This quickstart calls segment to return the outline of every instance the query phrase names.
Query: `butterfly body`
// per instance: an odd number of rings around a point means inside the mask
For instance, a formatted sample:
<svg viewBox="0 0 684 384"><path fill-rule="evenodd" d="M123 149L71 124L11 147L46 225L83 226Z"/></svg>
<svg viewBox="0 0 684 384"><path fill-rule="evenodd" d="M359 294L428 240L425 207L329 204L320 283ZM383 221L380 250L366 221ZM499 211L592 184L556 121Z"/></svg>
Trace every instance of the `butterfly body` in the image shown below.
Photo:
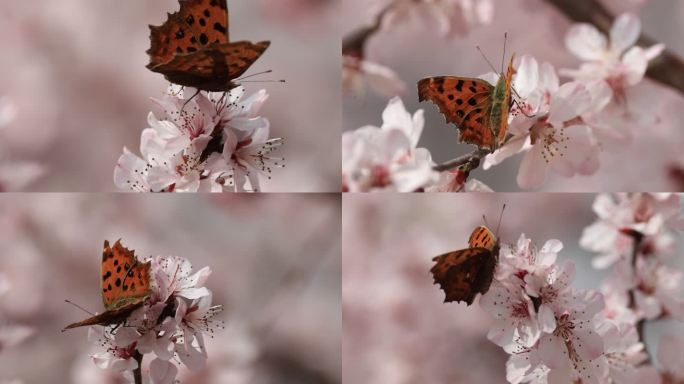
<svg viewBox="0 0 684 384"><path fill-rule="evenodd" d="M110 248L109 241L104 242L101 270L101 290L105 312L99 314L79 322L68 325L65 329L69 329L83 326L96 325L106 325L119 324L125 321L133 311L143 306L144 302L151 293L150 282L150 262L141 262L135 257L134 252L122 246L119 240Z"/></svg>
<svg viewBox="0 0 684 384"><path fill-rule="evenodd" d="M492 282L499 255L499 242L495 235L486 226L480 226L474 230L469 239L469 248L447 253L433 258L436 263L431 269L434 280L445 292L445 302L458 301L464 301L470 306L478 293L483 294L487 292Z"/></svg>
<svg viewBox="0 0 684 384"><path fill-rule="evenodd" d="M511 57L506 73L500 76L495 86L481 79L465 77L445 76L423 78L418 84L419 101L429 100L435 103L448 122L455 124L459 131L459 141L476 145L480 148L494 152L505 142L508 124L508 115L512 101L511 92L511 82L514 71L513 66L513 57Z"/></svg>
<svg viewBox="0 0 684 384"><path fill-rule="evenodd" d="M168 81L180 85L213 92L227 91L239 85L236 81L264 52L271 43L267 41L252 43L247 41L229 42L229 31L228 12L226 0L180 0L180 11L169 15L167 20L162 26L150 26L151 32L150 36L151 46L147 52L151 58L147 68L151 70L163 74Z"/></svg>

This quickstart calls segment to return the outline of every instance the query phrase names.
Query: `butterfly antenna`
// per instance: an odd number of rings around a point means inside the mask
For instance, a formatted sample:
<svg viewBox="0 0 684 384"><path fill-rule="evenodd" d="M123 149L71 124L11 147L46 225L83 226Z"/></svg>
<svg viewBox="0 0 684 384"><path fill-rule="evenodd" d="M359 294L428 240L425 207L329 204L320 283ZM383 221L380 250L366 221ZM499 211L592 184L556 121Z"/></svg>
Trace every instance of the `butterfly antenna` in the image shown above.
<svg viewBox="0 0 684 384"><path fill-rule="evenodd" d="M283 79L279 79L281 80L256 80L244 81L240 81L240 83L270 83L275 82L280 83L284 83L287 81Z"/></svg>
<svg viewBox="0 0 684 384"><path fill-rule="evenodd" d="M485 227L486 225L489 229L489 226L486 220L486 218L484 214L483 213L482 217L485 224Z"/></svg>
<svg viewBox="0 0 684 384"><path fill-rule="evenodd" d="M495 68L481 49L479 45L475 47L477 48L477 49L483 57L484 59L488 64L492 70L492 71L497 72Z"/></svg>
<svg viewBox="0 0 684 384"><path fill-rule="evenodd" d="M65 299L65 302L70 304L87 313L91 315L91 316L95 316L95 314L94 314L77 304L67 299Z"/></svg>
<svg viewBox="0 0 684 384"><path fill-rule="evenodd" d="M501 223L504 210L505 210L506 205L504 202L502 209L500 213L500 215L496 229L496 235L498 238L498 234L499 228Z"/></svg>
<svg viewBox="0 0 684 384"><path fill-rule="evenodd" d="M264 71L252 74L239 78L235 79L236 81L240 81L244 79L250 78L256 76L274 72L271 70L268 70Z"/></svg>
<svg viewBox="0 0 684 384"><path fill-rule="evenodd" d="M501 63L501 73L503 73L504 69L504 65L506 54L507 36L507 32L504 33L504 38L503 53Z"/></svg>

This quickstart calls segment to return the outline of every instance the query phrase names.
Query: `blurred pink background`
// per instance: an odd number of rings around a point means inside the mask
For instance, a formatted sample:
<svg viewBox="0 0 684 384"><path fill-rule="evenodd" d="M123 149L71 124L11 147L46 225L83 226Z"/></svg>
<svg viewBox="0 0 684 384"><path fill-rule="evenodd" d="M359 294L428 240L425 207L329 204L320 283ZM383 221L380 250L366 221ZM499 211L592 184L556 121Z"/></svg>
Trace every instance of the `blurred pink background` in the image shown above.
<svg viewBox="0 0 684 384"><path fill-rule="evenodd" d="M168 85L162 75L147 70L149 39L148 24L159 25L166 19L166 12L175 12L179 7L177 0L113 1L64 0L60 1L38 0L27 2L5 1L0 3L0 43L5 52L0 58L0 94L15 103L17 116L2 131L3 146L0 160L17 159L34 161L47 167L46 173L26 189L37 191L112 191L114 166L124 147L138 153L141 132L146 126L147 113L154 108L150 98L162 96ZM271 46L247 74L271 69L274 73L261 76L257 79L285 79L287 83L245 83L248 95L264 87L271 96L261 113L271 121L271 137L285 137L286 146L274 155L286 158L286 168L277 170L270 181L265 179L263 191L339 191L341 104L339 73L340 68L338 15L339 0L239 1L229 0L231 40L272 40Z"/></svg>
<svg viewBox="0 0 684 384"><path fill-rule="evenodd" d="M88 317L82 311L64 302L67 298L92 311L103 310L99 290L99 263L103 241L120 239L140 257L155 255L174 255L189 258L195 271L207 265L213 270L206 286L213 291L214 304L224 304L225 310L217 318L226 322L226 330L218 330L208 346L208 366L205 371L191 375L181 369L180 380L184 383L274 383L341 383L340 244L340 197L333 195L284 195L223 197L56 194L26 195L6 194L0 197L0 275L9 282L9 290L0 296L0 339L5 335L3 327L13 323L31 327L35 333L17 346L0 349L0 380L20 379L22 384L63 383L86 384L123 382L96 367L88 356L103 349L87 342L87 330L83 328L61 333L66 324Z"/></svg>
<svg viewBox="0 0 684 384"><path fill-rule="evenodd" d="M493 319L479 307L479 298L468 308L465 303L443 303L444 293L433 281L430 271L433 256L466 247L469 235L476 226L483 224L482 214L486 216L489 226L495 228L502 206L506 204L499 232L500 242L515 243L522 232L540 248L547 239L560 239L564 246L558 257L559 262L572 259L578 268L573 287L585 289L598 289L600 281L609 274L608 270L597 271L591 267L591 254L579 248L578 243L583 229L596 219L591 207L595 196L588 194L500 194L443 194L426 196L422 194L403 195L391 194L347 194L343 196L343 277L342 281L343 329L342 369L345 380L351 383L374 383L395 384L418 383L452 384L467 383L505 383L505 363L508 355L485 337ZM647 341L652 348L664 331L684 333L684 325L674 322L649 323L646 329ZM676 260L681 268L684 264L681 257Z"/></svg>
<svg viewBox="0 0 684 384"><path fill-rule="evenodd" d="M495 1L492 24L475 27L466 34L448 38L440 36L437 26L417 22L394 26L391 30L383 30L370 39L366 47L366 59L392 68L407 85L408 89L402 97L408 111L425 110L426 125L418 147L429 148L436 163L441 163L472 151L473 146L457 143L457 131L454 125L445 123L435 104L418 102L416 82L423 77L438 75L477 76L489 72L490 68L476 49L476 45L480 46L497 69L503 53L504 32L508 32L507 56L515 51L517 58L526 53L534 56L539 62L547 61L558 68L577 68L581 62L566 50L563 37L572 23L545 0L519 0ZM631 128L634 135L634 143L613 153L605 152L601 154L601 167L597 173L591 176L567 178L551 175L541 190L570 192L615 191L682 191L681 179L669 176L670 167L680 167L684 162L681 150L684 140L684 97L675 91L646 79L628 92L629 109L641 117L655 119L656 123L647 127ZM684 25L681 21L684 17L684 2L677 0L613 0L604 2L615 15L630 10L642 19L642 32L666 44L667 48L684 58ZM382 122L381 114L389 98L369 92L365 96L345 95L343 102L344 130L355 129L368 124L379 126ZM516 181L521 156L517 156L487 171L479 169L470 176L485 182L496 191L519 191ZM345 34L370 23L379 8L390 1L345 0L343 9L344 29ZM569 80L561 77L561 82Z"/></svg>

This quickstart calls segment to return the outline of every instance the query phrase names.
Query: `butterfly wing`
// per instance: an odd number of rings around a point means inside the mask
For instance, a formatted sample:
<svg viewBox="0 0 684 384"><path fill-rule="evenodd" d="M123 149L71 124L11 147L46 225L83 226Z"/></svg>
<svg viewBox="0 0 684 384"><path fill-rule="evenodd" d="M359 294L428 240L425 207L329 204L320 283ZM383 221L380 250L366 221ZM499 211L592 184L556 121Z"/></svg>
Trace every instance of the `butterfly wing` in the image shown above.
<svg viewBox="0 0 684 384"><path fill-rule="evenodd" d="M439 284L441 288L445 293L445 302L459 301L465 301L467 305L471 305L475 297L480 291L478 281L483 279L480 275L482 269L492 257L491 250L484 248L469 248L461 250L447 253L433 258L436 263L430 271L432 273L435 283Z"/></svg>
<svg viewBox="0 0 684 384"><path fill-rule="evenodd" d="M105 240L104 245L101 270L102 278L101 282L102 290L102 297L104 305L107 310L115 310L131 304L142 303L151 292L150 285L150 262L143 263L137 260L133 251L129 250L121 245L120 240L115 243L113 247L110 247L109 242Z"/></svg>
<svg viewBox="0 0 684 384"><path fill-rule="evenodd" d="M478 247L485 248L490 250L494 249L498 242L496 237L488 227L484 226L478 226L472 233L468 241L470 247Z"/></svg>
<svg viewBox="0 0 684 384"><path fill-rule="evenodd" d="M490 119L492 108L492 96L494 89L492 85L481 79L461 77L442 76L425 78L418 82L419 101L429 100L436 104L448 122L455 124L458 128L460 133L459 140L466 143L477 145L478 147L492 150L495 146L495 140L494 133L491 127Z"/></svg>
<svg viewBox="0 0 684 384"><path fill-rule="evenodd" d="M202 45L206 45L212 43L229 43L229 18L227 4L226 0L186 0L180 2L179 16L190 27L190 31L197 41Z"/></svg>
<svg viewBox="0 0 684 384"><path fill-rule="evenodd" d="M105 240L103 250L101 269L101 276L102 298L106 311L81 321L66 326L64 330L83 326L98 325L109 325L122 323L134 311L143 306L145 300L151 292L150 285L150 262L142 263L135 257L134 252L122 246L119 239L111 248L109 242Z"/></svg>
<svg viewBox="0 0 684 384"><path fill-rule="evenodd" d="M164 74L167 79L173 83L209 91L225 91L235 86L231 82L244 73L264 52L270 45L269 41L254 43L245 41L230 43L212 44L196 52L188 54L177 54L168 62L149 68L153 71Z"/></svg>
<svg viewBox="0 0 684 384"><path fill-rule="evenodd" d="M150 57L150 62L147 67L152 70L162 64L167 63L173 59L175 55L191 54L198 51L205 45L220 43L228 43L229 39L227 6L225 0L188 0L180 2L180 11L168 15L166 21L160 26L150 26L151 32L150 36L151 46L147 52Z"/></svg>
<svg viewBox="0 0 684 384"><path fill-rule="evenodd" d="M134 311L143 306L143 300L136 303L131 303L120 308L106 311L100 314L91 317L79 322L73 323L65 327L64 330L85 326L100 325L110 325L123 323L130 315Z"/></svg>

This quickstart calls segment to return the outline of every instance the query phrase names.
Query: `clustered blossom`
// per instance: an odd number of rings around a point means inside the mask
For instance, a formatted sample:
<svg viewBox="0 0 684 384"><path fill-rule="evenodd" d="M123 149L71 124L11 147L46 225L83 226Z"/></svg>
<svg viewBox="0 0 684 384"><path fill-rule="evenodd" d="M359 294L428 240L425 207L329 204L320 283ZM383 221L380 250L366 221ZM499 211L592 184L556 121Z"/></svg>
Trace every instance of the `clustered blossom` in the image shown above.
<svg viewBox="0 0 684 384"><path fill-rule="evenodd" d="M631 143L631 132L625 127L628 117L620 107L625 104L627 88L635 85L643 79L649 61L658 56L664 48L662 43L647 49L633 46L639 36L640 22L634 15L624 14L617 18L610 33L610 42L594 27L588 24L579 24L572 27L566 37L566 45L569 50L586 61L578 70L561 70L561 74L575 79L561 85L554 68L549 62L540 64L532 57L526 54L521 58L513 84L516 94L516 103L509 116L509 138L503 147L486 158L484 168L488 168L517 153L524 153L517 178L518 186L527 189L542 187L549 170L563 177L594 174L600 168L599 155L601 151L618 149ZM488 79L496 81L496 76L487 75Z"/></svg>
<svg viewBox="0 0 684 384"><path fill-rule="evenodd" d="M495 278L489 290L480 300L481 307L496 318L487 337L511 355L506 366L509 383L564 383L568 382L595 383L675 383L684 380L681 350L684 340L667 336L661 340L658 355L658 368L649 361L642 333L644 321L665 318L684 319L684 303L681 299L682 272L664 264L662 254L672 250L673 242L671 230L682 226L679 215L681 207L680 196L666 194L620 194L615 200L606 194L598 196L593 207L600 219L585 229L580 245L600 254L594 261L595 266L603 268L614 265L613 275L604 282L601 292L573 289L571 285L576 269L572 262L557 263L557 255L563 248L559 240L548 240L541 249L535 248L529 239L522 234L515 246L502 244Z"/></svg>
<svg viewBox="0 0 684 384"><path fill-rule="evenodd" d="M345 132L342 137L342 183L344 192L390 191L405 192L421 191L430 192L455 191L491 191L487 186L476 180L469 180L463 171L445 172L441 174L434 170L435 164L428 149L417 147L424 125L423 109L411 115L406 109L400 98L396 97L390 100L382 115L383 123L381 127L367 126L351 131Z"/></svg>
<svg viewBox="0 0 684 384"><path fill-rule="evenodd" d="M507 364L507 378L510 383L533 382L573 382L580 379L582 383L595 383L609 374L605 359L603 339L597 331L601 323L600 315L605 301L600 293L571 288L575 273L574 263L567 261L561 265L555 261L563 246L559 240L548 240L541 249L535 248L529 239L521 235L516 246L502 245L495 278L489 290L480 300L481 307L496 318L487 337L511 355Z"/></svg>
<svg viewBox="0 0 684 384"><path fill-rule="evenodd" d="M149 364L149 372L150 382L154 384L174 383L178 372L177 363L182 363L191 370L200 370L206 365L207 353L205 346L205 336L213 337L216 327L223 327L223 323L213 318L222 310L222 305L212 306L212 292L203 286L211 273L210 267L205 267L193 273L191 264L186 258L157 256L151 259L152 293L141 308L133 312L126 322L126 326L98 327L91 327L89 331L89 339L107 347L106 351L92 355L93 360L98 367L130 375L132 371L139 368L136 354L153 357Z"/></svg>
<svg viewBox="0 0 684 384"><path fill-rule="evenodd" d="M633 322L665 318L684 320L684 302L681 298L683 272L666 264L667 258L674 252L675 244L673 231L683 228L680 216L681 205L680 196L673 194L657 194L635 193L636 194L599 195L594 202L593 208L598 217L597 221L584 230L580 243L582 247L598 254L592 261L595 268L613 267L611 276L607 279L602 288L606 296L610 298L608 316L624 319Z"/></svg>
<svg viewBox="0 0 684 384"><path fill-rule="evenodd" d="M270 127L269 120L257 114L268 97L264 89L244 99L244 87L238 87L226 93L209 93L199 92L189 99L184 98L182 89L171 87L168 94L156 102L165 110L165 117L159 120L152 112L148 116L149 127L143 130L141 137L141 158L125 148L115 167L114 182L119 189L140 192L225 192L260 191L260 177L269 177L274 168L284 167L284 159L270 155L284 143L282 138L269 139Z"/></svg>

